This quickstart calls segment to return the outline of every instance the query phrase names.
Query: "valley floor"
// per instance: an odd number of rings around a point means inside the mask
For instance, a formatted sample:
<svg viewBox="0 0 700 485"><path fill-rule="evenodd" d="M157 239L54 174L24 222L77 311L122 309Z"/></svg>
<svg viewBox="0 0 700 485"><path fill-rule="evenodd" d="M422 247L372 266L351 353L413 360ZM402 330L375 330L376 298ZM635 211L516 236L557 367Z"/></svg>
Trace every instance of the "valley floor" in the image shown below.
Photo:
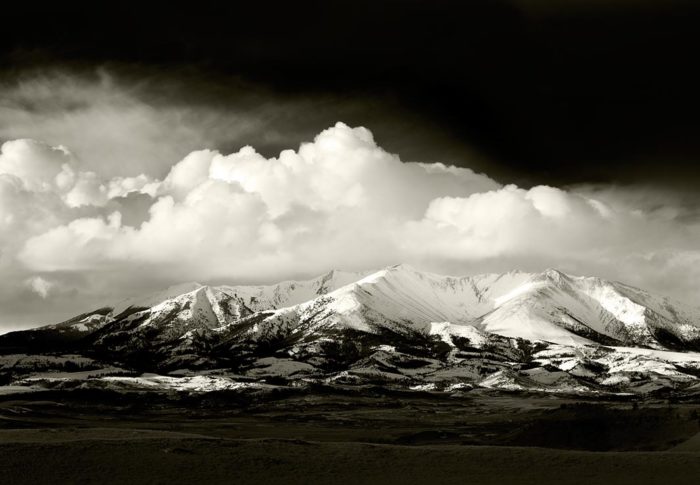
<svg viewBox="0 0 700 485"><path fill-rule="evenodd" d="M203 396L193 400L167 399L146 395L110 398L69 393L0 396L0 475L3 484L82 483L282 483L286 484L335 483L395 483L546 484L550 483L595 484L697 483L700 472L700 405L692 403L597 401L539 395L475 392L453 397L428 393L365 391L343 390L311 394L300 392L243 402L226 394Z"/></svg>
<svg viewBox="0 0 700 485"><path fill-rule="evenodd" d="M45 439L34 436L31 441L19 431L14 439L4 436L0 448L0 471L6 484L75 483L168 483L306 484L315 483L356 484L364 483L399 484L563 484L695 484L700 473L700 452L593 452L514 447L486 447L443 445L402 446L344 442L310 442L267 439L263 440L207 439L177 435L166 432L146 433L133 432L128 436L117 436L99 428L69 433L63 442L62 432Z"/></svg>

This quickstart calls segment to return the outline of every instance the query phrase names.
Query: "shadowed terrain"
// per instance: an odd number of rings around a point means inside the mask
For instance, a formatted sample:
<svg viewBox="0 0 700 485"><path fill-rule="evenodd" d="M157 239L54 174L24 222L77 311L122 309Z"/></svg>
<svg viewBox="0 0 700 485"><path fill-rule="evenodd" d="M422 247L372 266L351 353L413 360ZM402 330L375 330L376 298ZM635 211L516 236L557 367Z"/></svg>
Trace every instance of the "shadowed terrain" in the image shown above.
<svg viewBox="0 0 700 485"><path fill-rule="evenodd" d="M222 483L506 483L560 483L564 475L567 483L693 483L700 472L699 405L662 402L588 401L543 395L484 392L449 397L436 393L411 393L371 389L362 392L334 390L314 393L289 391L254 397L224 393L164 398L141 394L126 396L81 392L6 396L0 401L0 470L13 476L12 483Z"/></svg>

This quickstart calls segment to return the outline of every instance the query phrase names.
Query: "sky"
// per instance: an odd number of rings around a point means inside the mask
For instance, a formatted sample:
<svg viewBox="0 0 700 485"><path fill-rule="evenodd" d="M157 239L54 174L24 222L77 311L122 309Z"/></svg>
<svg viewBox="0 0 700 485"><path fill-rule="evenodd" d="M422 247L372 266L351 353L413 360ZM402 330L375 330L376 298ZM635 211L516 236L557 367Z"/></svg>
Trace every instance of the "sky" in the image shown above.
<svg viewBox="0 0 700 485"><path fill-rule="evenodd" d="M158 1L139 7L129 1L98 6L85 2L9 6L0 46L0 332L55 322L132 295L182 282L245 284L315 276L331 269L365 270L403 262L428 271L459 274L555 268L575 274L605 276L696 305L700 280L700 242L698 75L692 69L697 8L692 2L591 1L345 2L224 4L205 1L185 7Z"/></svg>

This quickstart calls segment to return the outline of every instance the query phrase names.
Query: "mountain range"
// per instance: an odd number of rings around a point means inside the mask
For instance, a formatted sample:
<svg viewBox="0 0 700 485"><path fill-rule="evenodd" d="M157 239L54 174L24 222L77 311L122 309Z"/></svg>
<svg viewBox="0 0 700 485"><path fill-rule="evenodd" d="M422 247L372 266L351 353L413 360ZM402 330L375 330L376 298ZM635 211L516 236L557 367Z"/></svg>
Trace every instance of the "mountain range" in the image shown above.
<svg viewBox="0 0 700 485"><path fill-rule="evenodd" d="M65 387L76 383L123 388L171 388L182 390L323 382L338 385L380 384L418 389L463 390L475 387L579 393L700 393L700 309L617 282L591 277L572 276L552 269L539 273L514 272L457 277L422 272L403 264L373 272L359 273L333 271L308 281L287 281L267 286L210 286L189 282L153 294L141 295L76 317L62 323L0 336L0 370L9 384L34 388ZM75 375L65 374L66 362Z"/></svg>

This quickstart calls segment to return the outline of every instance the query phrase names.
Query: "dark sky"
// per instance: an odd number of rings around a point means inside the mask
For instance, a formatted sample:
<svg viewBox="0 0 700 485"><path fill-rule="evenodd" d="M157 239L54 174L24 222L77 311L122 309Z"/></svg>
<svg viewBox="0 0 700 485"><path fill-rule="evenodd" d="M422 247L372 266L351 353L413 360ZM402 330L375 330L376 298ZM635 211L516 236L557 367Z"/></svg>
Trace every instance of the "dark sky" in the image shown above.
<svg viewBox="0 0 700 485"><path fill-rule="evenodd" d="M586 182L645 182L691 187L700 182L700 108L697 31L700 9L695 2L602 0L378 1L271 2L267 1L221 2L201 0L183 5L168 1L134 2L53 2L47 6L26 2L3 6L3 27L0 31L1 60L6 72L45 66L127 65L136 72L140 69L187 77L196 72L211 83L226 86L230 79L243 79L289 96L310 97L321 95L355 99L360 107L347 121L372 128L382 144L408 158L421 159L431 153L468 165L467 147L495 163L487 172L506 182L564 184ZM401 140L381 132L394 114L387 114L371 100L387 99L445 136Z"/></svg>

